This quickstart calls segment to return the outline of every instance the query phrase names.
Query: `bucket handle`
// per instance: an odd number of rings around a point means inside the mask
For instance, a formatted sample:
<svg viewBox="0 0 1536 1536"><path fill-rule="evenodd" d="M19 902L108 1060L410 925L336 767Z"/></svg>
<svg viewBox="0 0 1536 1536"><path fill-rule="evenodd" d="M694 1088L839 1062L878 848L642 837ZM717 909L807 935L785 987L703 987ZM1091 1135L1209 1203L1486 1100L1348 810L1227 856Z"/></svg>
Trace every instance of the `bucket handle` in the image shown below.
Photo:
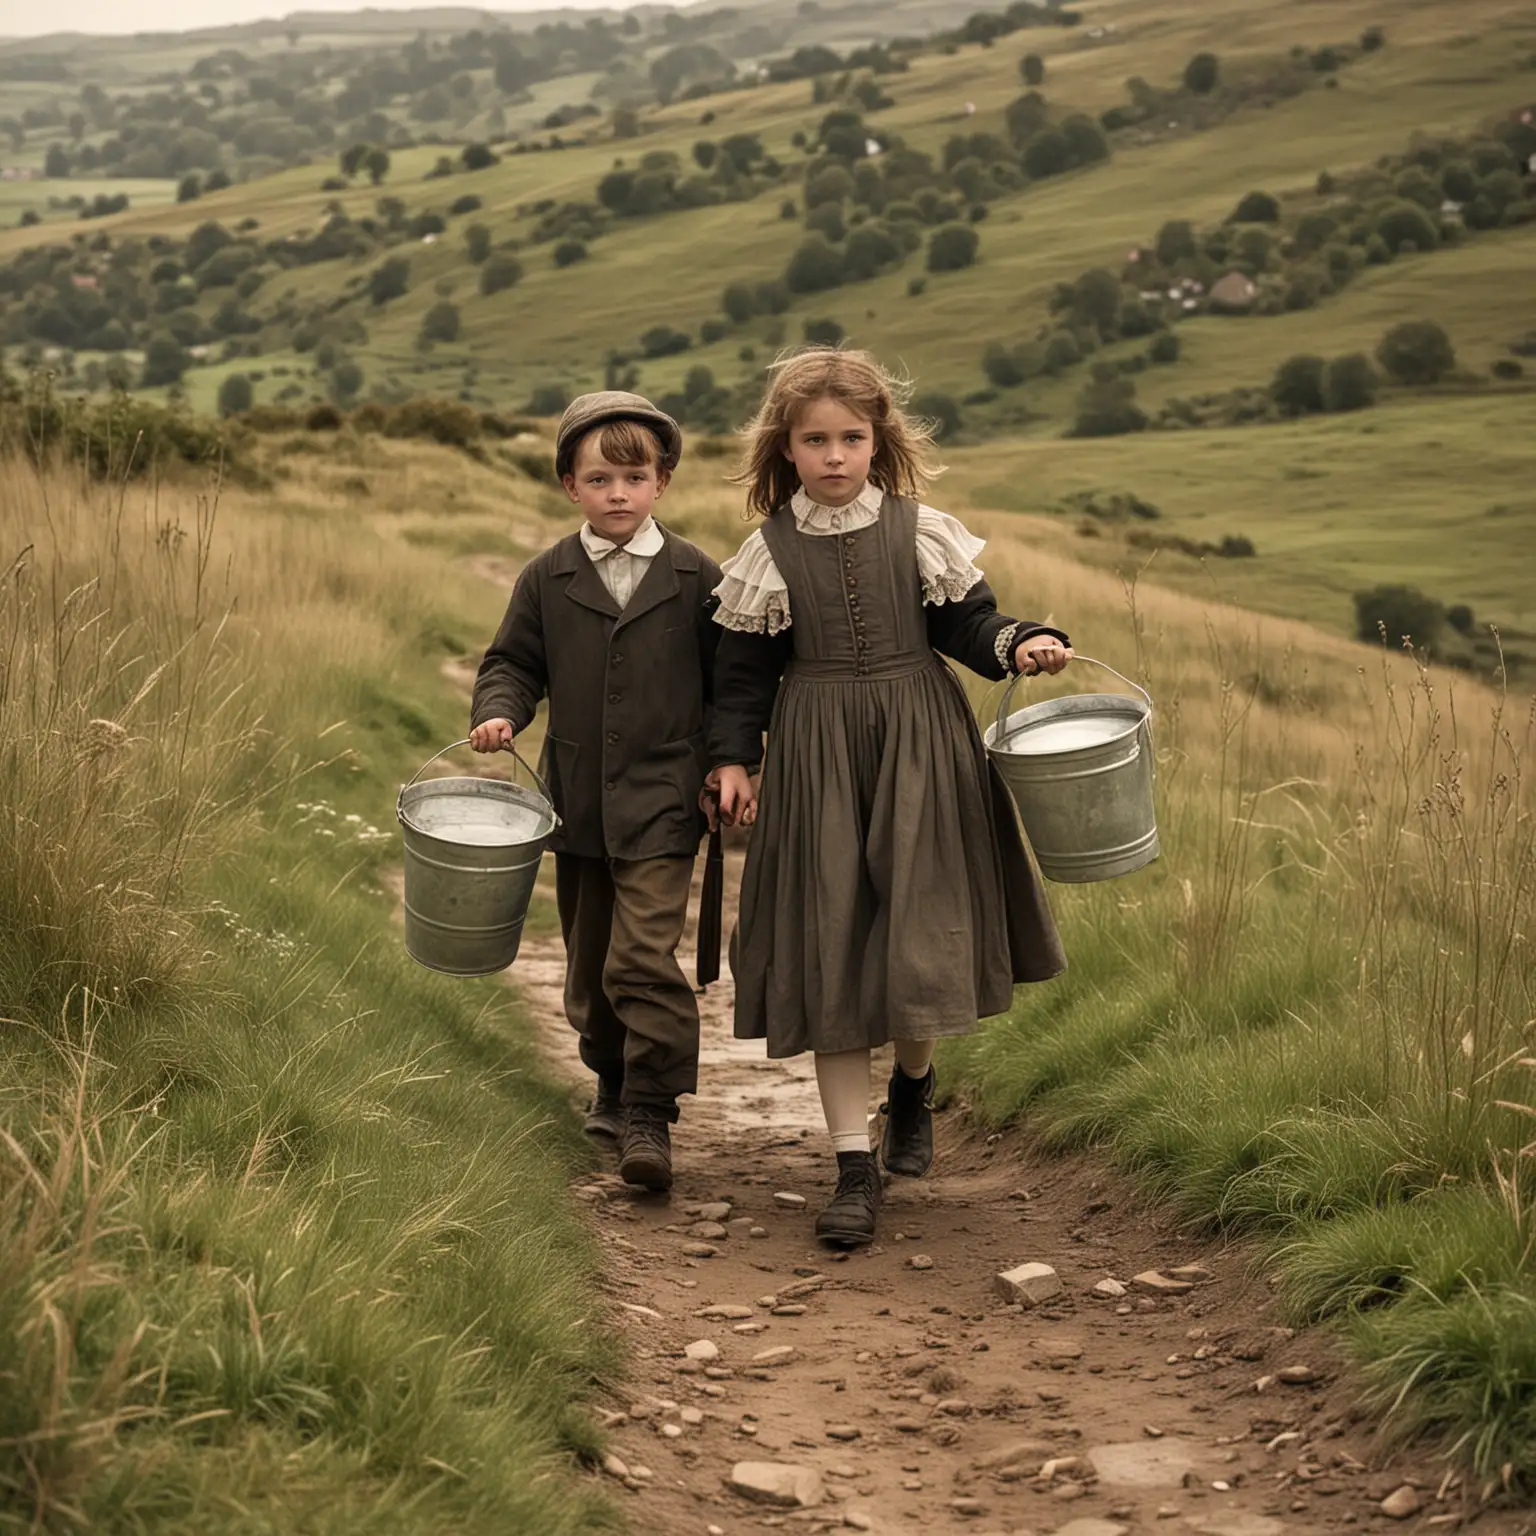
<svg viewBox="0 0 1536 1536"><path fill-rule="evenodd" d="M533 780L548 803L553 807L553 803L547 787L541 777L521 756L514 744L509 744L500 750L510 751L517 762ZM463 738L442 749L424 762L404 787L409 788L417 782L422 772L439 758L458 747L469 744L470 738Z"/></svg>
<svg viewBox="0 0 1536 1536"><path fill-rule="evenodd" d="M1154 707L1152 698L1145 689L1107 664L1095 658L1079 653L1074 653L1073 660L1092 664L1108 672L1131 689L1145 701L1147 708L1147 715L1143 723L1155 770L1155 753L1152 740L1151 723ZM1022 679L1040 675L1037 670L1028 673L1022 672L1016 674L1007 685L999 703L994 732L994 741L1000 748L1007 739L1008 708L1015 688Z"/></svg>

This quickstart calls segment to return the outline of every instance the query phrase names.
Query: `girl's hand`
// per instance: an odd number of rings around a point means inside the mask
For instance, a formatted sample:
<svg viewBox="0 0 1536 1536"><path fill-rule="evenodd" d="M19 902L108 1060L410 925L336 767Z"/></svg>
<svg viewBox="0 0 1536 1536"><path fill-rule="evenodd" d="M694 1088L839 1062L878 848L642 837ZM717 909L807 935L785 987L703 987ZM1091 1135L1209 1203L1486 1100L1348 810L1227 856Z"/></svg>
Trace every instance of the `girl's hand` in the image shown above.
<svg viewBox="0 0 1536 1536"><path fill-rule="evenodd" d="M1073 656L1073 650L1054 636L1046 635L1036 635L1022 642L1015 651L1015 667L1018 672L1027 676L1043 674L1053 675L1062 671Z"/></svg>
<svg viewBox="0 0 1536 1536"><path fill-rule="evenodd" d="M503 718L494 718L473 728L468 738L473 750L483 753L499 751L512 746L515 738L515 733L509 721Z"/></svg>
<svg viewBox="0 0 1536 1536"><path fill-rule="evenodd" d="M712 771L705 783L718 794L719 818L727 826L750 826L755 823L757 812L757 796L755 787L745 767L738 765L726 765Z"/></svg>

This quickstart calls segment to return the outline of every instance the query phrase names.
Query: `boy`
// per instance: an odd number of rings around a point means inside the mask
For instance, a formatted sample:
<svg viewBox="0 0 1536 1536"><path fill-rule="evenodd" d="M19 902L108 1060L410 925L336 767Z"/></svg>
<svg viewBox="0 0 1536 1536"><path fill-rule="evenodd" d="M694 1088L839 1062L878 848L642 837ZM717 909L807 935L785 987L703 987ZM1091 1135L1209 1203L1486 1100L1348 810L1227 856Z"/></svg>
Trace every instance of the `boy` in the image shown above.
<svg viewBox="0 0 1536 1536"><path fill-rule="evenodd" d="M583 526L534 558L519 576L502 624L480 667L473 695L471 741L477 751L499 751L532 721L541 696L550 699L542 772L562 823L554 835L557 899L568 960L564 1006L598 1084L585 1129L620 1143L620 1174L628 1184L663 1191L672 1185L670 1135L679 1095L696 1092L699 1042L697 1001L674 956L685 922L693 866L704 826L698 799L705 772L705 736L719 626L711 621L720 569L701 550L660 527L651 514L682 454L678 423L637 394L611 391L583 396L568 407L557 432L556 469L568 496L582 511Z"/></svg>

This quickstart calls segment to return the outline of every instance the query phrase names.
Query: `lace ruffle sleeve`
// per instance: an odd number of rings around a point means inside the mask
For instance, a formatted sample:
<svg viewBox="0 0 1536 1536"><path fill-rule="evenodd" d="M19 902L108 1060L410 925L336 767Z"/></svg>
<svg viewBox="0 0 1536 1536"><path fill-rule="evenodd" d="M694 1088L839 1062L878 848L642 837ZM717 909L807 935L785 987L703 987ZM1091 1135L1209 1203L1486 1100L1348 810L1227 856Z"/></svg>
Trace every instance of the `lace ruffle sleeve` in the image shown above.
<svg viewBox="0 0 1536 1536"><path fill-rule="evenodd" d="M790 627L791 619L787 585L774 562L760 528L750 535L736 554L721 565L722 579L715 591L720 603L714 614L715 622L730 630L777 635Z"/></svg>
<svg viewBox="0 0 1536 1536"><path fill-rule="evenodd" d="M983 572L973 563L985 546L985 541L974 536L954 517L921 504L917 510L916 553L924 603L936 605L962 601L982 578Z"/></svg>

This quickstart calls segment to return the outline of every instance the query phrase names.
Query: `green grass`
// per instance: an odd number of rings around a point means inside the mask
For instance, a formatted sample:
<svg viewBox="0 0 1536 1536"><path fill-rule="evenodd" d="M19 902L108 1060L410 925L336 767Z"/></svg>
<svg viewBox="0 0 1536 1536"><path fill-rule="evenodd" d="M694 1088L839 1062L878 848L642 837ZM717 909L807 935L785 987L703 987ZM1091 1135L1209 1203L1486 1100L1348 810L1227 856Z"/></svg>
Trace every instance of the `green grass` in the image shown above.
<svg viewBox="0 0 1536 1536"><path fill-rule="evenodd" d="M433 746L460 734L459 705L442 688L438 662L494 621L441 566L379 536L343 505L318 522L282 492L218 509L171 485L119 493L9 463L4 544L33 551L8 578L2 604L11 664L0 686L6 825L1 841L0 1128L0 1504L45 1529L71 1522L101 1531L588 1531L616 1528L616 1514L576 1476L573 1456L595 1445L581 1402L594 1380L620 1364L601 1322L595 1249L563 1193L583 1154L567 1102L543 1078L512 996L498 981L454 982L412 965L393 920L393 792Z"/></svg>
<svg viewBox="0 0 1536 1536"><path fill-rule="evenodd" d="M1257 547L1257 558L1200 561L1167 550L1157 555L1148 574L1156 582L1270 613L1299 617L1335 633L1353 634L1352 593L1386 581L1414 583L1446 603L1469 602L1480 618L1525 630L1536 628L1536 586L1529 577L1536 558L1536 442L1525 428L1533 407L1529 394L1403 399L1354 415L1202 433L1149 433L1106 440L1015 440L955 451L941 492L952 504L1047 516L1073 491L1131 491L1156 505L1165 516L1144 528L1215 543L1228 534L1246 534ZM1104 568L1134 570L1149 557L1123 544L1123 529L1104 527L1104 538L1076 538L1074 555ZM1082 520L1074 511L1053 514L1065 530ZM1030 524L1019 528L1020 538L1035 537Z"/></svg>
<svg viewBox="0 0 1536 1536"><path fill-rule="evenodd" d="M125 193L130 199L130 213L155 210L174 204L177 188L175 180L98 177L79 177L66 180L0 181L0 227L16 226L25 210L35 211L43 222L37 229L48 228L48 238L58 238L61 225L68 225L70 234L95 232L103 223L99 220L81 220L76 209L49 206L50 199L62 200L79 195L89 204L99 195L114 196Z"/></svg>

